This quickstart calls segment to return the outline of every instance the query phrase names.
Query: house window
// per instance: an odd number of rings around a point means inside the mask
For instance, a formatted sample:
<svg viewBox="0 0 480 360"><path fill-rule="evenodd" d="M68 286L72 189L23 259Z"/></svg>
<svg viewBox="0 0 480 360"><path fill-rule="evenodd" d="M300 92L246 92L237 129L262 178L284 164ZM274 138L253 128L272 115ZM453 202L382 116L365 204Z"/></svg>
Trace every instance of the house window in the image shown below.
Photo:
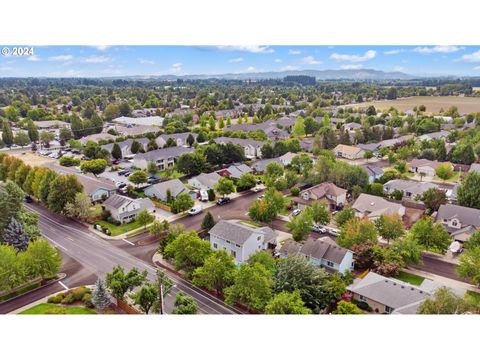
<svg viewBox="0 0 480 360"><path fill-rule="evenodd" d="M226 243L230 244L231 242L228 240L226 240Z"/></svg>
<svg viewBox="0 0 480 360"><path fill-rule="evenodd" d="M385 312L390 314L391 313L395 310L394 309L388 306L385 306Z"/></svg>
<svg viewBox="0 0 480 360"><path fill-rule="evenodd" d="M257 239L259 242L261 240L261 236L258 236Z"/></svg>
<svg viewBox="0 0 480 360"><path fill-rule="evenodd" d="M231 253L231 254L235 259L236 257L236 252L232 250Z"/></svg>
<svg viewBox="0 0 480 360"><path fill-rule="evenodd" d="M327 261L327 266L332 267L334 267L334 263L330 261Z"/></svg>
<svg viewBox="0 0 480 360"><path fill-rule="evenodd" d="M218 247L217 243L213 243L213 248L215 249L219 248Z"/></svg>
<svg viewBox="0 0 480 360"><path fill-rule="evenodd" d="M367 301L367 298L362 295L359 295L359 299L362 301Z"/></svg>
<svg viewBox="0 0 480 360"><path fill-rule="evenodd" d="M457 220L453 220L452 222L452 226L458 226L458 224Z"/></svg>
<svg viewBox="0 0 480 360"><path fill-rule="evenodd" d="M238 248L240 248L240 245L238 244L234 245Z"/></svg>

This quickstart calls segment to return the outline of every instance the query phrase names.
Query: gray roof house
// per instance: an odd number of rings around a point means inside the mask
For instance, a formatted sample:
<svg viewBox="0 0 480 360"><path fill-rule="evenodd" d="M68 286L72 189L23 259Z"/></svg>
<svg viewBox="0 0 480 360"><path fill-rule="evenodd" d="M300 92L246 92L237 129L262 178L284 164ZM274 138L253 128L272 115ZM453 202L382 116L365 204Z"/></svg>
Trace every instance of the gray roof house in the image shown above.
<svg viewBox="0 0 480 360"><path fill-rule="evenodd" d="M365 151L370 151L373 153L377 152L378 151L380 147L380 143L369 143L365 144L357 144L357 147Z"/></svg>
<svg viewBox="0 0 480 360"><path fill-rule="evenodd" d="M182 133L168 134L163 134L157 137L156 141L159 147L164 147L167 142L168 139L173 139L175 142L177 146L188 146L187 139L189 137L190 133L196 141L198 134L191 132L193 133L187 132Z"/></svg>
<svg viewBox="0 0 480 360"><path fill-rule="evenodd" d="M188 180L188 184L196 189L205 190L213 189L221 177L217 172L213 172L211 173L202 173Z"/></svg>
<svg viewBox="0 0 480 360"><path fill-rule="evenodd" d="M247 158L256 158L262 156L261 151L262 146L267 143L263 141L258 141L251 139L230 138L226 137L219 137L214 139L215 142L221 144L226 144L230 142L234 144L239 145L244 149L244 153Z"/></svg>
<svg viewBox="0 0 480 360"><path fill-rule="evenodd" d="M230 177L238 179L244 174L247 173L252 173L253 169L247 165L245 164L238 164L236 165L232 165L225 169L230 175L228 176Z"/></svg>
<svg viewBox="0 0 480 360"><path fill-rule="evenodd" d="M382 168L375 166L376 165L364 164L366 165L361 166L366 170L369 177L369 183L373 183L374 181L379 179L383 176L384 172Z"/></svg>
<svg viewBox="0 0 480 360"><path fill-rule="evenodd" d="M375 313L388 314L416 313L418 306L431 295L429 291L392 278L387 278L373 272L369 272L364 278L354 280L354 283L346 288L353 294L353 300L360 301L367 303Z"/></svg>
<svg viewBox="0 0 480 360"><path fill-rule="evenodd" d="M141 145L145 151L146 150L149 139L147 138L143 138L131 139L132 138L119 142L118 143L122 152L122 156L125 157L125 156L134 155L131 151L131 146L134 141L136 141L141 144ZM111 152L113 148L114 144L115 143L109 143L111 144L102 145L101 147Z"/></svg>
<svg viewBox="0 0 480 360"><path fill-rule="evenodd" d="M292 240L287 240L279 251L280 256L302 256L304 257L316 266L325 268L327 270L337 272L344 274L348 271L352 271L354 266L353 252L349 250L336 245L334 241L327 237L321 237L323 238L315 239L309 238L303 245Z"/></svg>
<svg viewBox="0 0 480 360"><path fill-rule="evenodd" d="M388 194L392 193L396 190L402 192L403 196L415 200L416 196L421 196L425 192L430 189L439 189L440 187L436 184L428 182L422 182L418 181L397 179L394 179L387 182L383 186L383 191Z"/></svg>
<svg viewBox="0 0 480 360"><path fill-rule="evenodd" d="M84 191L91 198L92 202L101 201L108 198L112 195L116 193L116 189L115 185L111 182L105 179L101 178L97 178L93 176L85 174L75 174L80 183L83 185Z"/></svg>
<svg viewBox="0 0 480 360"><path fill-rule="evenodd" d="M445 204L440 206L436 216L436 222L443 224L448 232L453 235L453 233L458 233L459 230L471 227L478 229L480 228L480 210L477 209L450 204Z"/></svg>
<svg viewBox="0 0 480 360"><path fill-rule="evenodd" d="M178 179L172 179L167 181L151 185L144 190L145 195L149 197L153 197L165 202L167 201L167 192L169 189L173 200L180 194L183 193L188 193L188 190L182 182Z"/></svg>
<svg viewBox="0 0 480 360"><path fill-rule="evenodd" d="M144 153L138 153L134 156L133 161L133 165L141 169L146 169L149 162L153 162L157 164L158 168L161 170L174 165L176 159L185 153L191 153L194 151L192 148L182 147L171 147L159 149Z"/></svg>
<svg viewBox="0 0 480 360"><path fill-rule="evenodd" d="M238 264L247 261L254 253L271 248L274 248L277 244L277 235L274 230L268 227L256 227L243 222L239 220L221 220L209 231L211 248L215 251L220 250L224 250L232 256Z"/></svg>
<svg viewBox="0 0 480 360"><path fill-rule="evenodd" d="M109 211L112 217L116 220L122 223L125 223L133 221L141 210L140 204L134 199L124 196L118 194L114 194L104 201L102 205L105 210Z"/></svg>
<svg viewBox="0 0 480 360"><path fill-rule="evenodd" d="M385 198L368 194L362 193L356 200L353 204L352 207L355 211L357 217L363 218L365 216L369 218L370 220L374 220L378 218L382 215L386 215L397 214L402 218L405 214L405 208L403 205L386 200Z"/></svg>
<svg viewBox="0 0 480 360"><path fill-rule="evenodd" d="M255 171L259 173L263 173L265 170L268 164L272 163L270 162L275 162L279 164L281 164L281 162L279 158L277 157L278 158L263 159L255 161L252 165L252 167Z"/></svg>

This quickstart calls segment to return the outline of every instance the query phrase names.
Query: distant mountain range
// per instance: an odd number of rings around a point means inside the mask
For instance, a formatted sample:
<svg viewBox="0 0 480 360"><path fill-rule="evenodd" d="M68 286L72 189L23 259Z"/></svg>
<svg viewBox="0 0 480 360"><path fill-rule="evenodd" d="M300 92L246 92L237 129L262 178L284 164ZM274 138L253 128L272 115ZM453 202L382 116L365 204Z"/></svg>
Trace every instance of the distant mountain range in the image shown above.
<svg viewBox="0 0 480 360"><path fill-rule="evenodd" d="M165 80L170 80L183 79L190 80L215 79L242 80L280 79L286 76L306 75L314 77L318 80L339 80L343 79L362 80L409 80L419 77L399 72L386 72L378 70L368 69L358 69L356 70L299 70L271 72L228 73L211 75L207 74L189 75L183 75L179 76L175 75L145 76L139 76L139 78L145 78Z"/></svg>

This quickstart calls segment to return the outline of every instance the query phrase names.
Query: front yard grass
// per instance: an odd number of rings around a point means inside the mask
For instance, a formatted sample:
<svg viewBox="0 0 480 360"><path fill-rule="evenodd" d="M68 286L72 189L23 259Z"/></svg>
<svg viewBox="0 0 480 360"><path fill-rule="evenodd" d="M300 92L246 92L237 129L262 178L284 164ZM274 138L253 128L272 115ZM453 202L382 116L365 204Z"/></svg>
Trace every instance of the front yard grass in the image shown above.
<svg viewBox="0 0 480 360"><path fill-rule="evenodd" d="M458 182L460 178L461 171L458 171L453 173L453 176L445 180L441 179L437 176L435 176L434 175L433 180L441 182L445 181L452 182Z"/></svg>
<svg viewBox="0 0 480 360"><path fill-rule="evenodd" d="M71 306L73 307L52 304L44 303L45 304L40 304L26 310L25 310L19 314L79 314L83 315L96 314L94 310L88 308L76 306Z"/></svg>
<svg viewBox="0 0 480 360"><path fill-rule="evenodd" d="M405 272L401 271L398 276L394 276L394 278L405 282L416 286L420 286L425 279L424 277L418 275Z"/></svg>
<svg viewBox="0 0 480 360"><path fill-rule="evenodd" d="M142 226L136 220L132 222L124 224L116 225L115 225L103 220L98 220L100 221L95 222L100 225L109 229L111 233L110 236L116 236L139 228Z"/></svg>
<svg viewBox="0 0 480 360"><path fill-rule="evenodd" d="M464 298L468 299L466 300L476 306L479 306L480 304L480 293L474 291L468 290L467 291Z"/></svg>
<svg viewBox="0 0 480 360"><path fill-rule="evenodd" d="M166 170L158 171L156 175L162 177L162 178L171 179L180 178L185 176L186 175L180 172L175 169L168 169Z"/></svg>

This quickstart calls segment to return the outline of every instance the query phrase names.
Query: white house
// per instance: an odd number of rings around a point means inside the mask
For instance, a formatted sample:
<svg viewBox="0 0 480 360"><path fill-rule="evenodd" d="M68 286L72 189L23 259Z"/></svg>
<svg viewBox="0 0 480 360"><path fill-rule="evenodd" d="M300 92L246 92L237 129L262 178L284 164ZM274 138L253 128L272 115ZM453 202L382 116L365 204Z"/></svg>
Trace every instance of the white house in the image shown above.
<svg viewBox="0 0 480 360"><path fill-rule="evenodd" d="M334 241L327 237L321 237L323 238L315 239L309 238L303 245L292 240L287 240L279 251L281 257L292 256L300 256L304 257L315 266L324 268L328 270L337 272L344 274L348 271L353 271L354 265L353 252L349 250L336 245Z"/></svg>
<svg viewBox="0 0 480 360"><path fill-rule="evenodd" d="M139 203L133 199L121 195L115 194L104 201L103 206L105 210L109 211L112 217L116 220L122 223L127 223L133 221L136 217L141 208Z"/></svg>
<svg viewBox="0 0 480 360"><path fill-rule="evenodd" d="M186 133L167 134L163 134L157 137L156 141L158 146L162 148L167 144L167 140L172 138L174 142L175 140L176 146L188 146L188 144L187 140L189 136L190 135L194 136L193 137L195 141L198 135L196 133L184 132Z"/></svg>
<svg viewBox="0 0 480 360"><path fill-rule="evenodd" d="M347 145L339 144L333 150L336 157L339 157L352 160L359 159L363 158L365 151L359 147Z"/></svg>
<svg viewBox="0 0 480 360"><path fill-rule="evenodd" d="M209 231L211 248L215 251L220 250L224 250L234 258L237 263L242 263L248 260L254 253L271 248L274 248L277 244L277 235L270 227L256 227L245 223L239 220L221 220Z"/></svg>
<svg viewBox="0 0 480 360"><path fill-rule="evenodd" d="M433 177L436 175L435 171L437 167L443 164L448 164L453 172L453 167L451 163L447 162L443 162L433 161L426 159L414 159L409 163L410 171L419 174L424 172L426 176Z"/></svg>

